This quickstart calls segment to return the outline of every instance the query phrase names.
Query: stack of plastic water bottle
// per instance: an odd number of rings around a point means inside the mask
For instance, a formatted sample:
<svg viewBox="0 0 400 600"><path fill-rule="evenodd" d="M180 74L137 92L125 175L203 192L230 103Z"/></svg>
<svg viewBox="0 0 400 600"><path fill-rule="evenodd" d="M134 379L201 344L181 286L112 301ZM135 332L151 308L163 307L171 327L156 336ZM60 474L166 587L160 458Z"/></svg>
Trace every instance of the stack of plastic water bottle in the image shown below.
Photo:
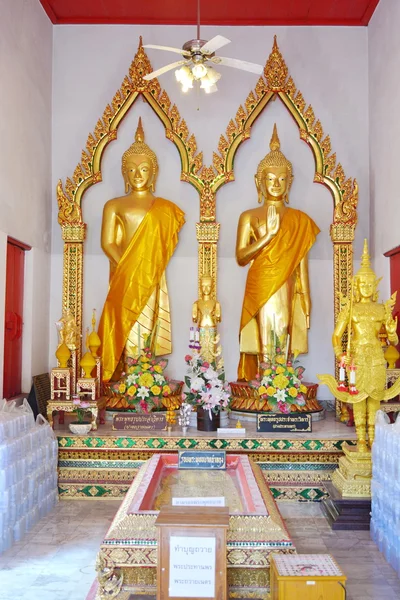
<svg viewBox="0 0 400 600"><path fill-rule="evenodd" d="M394 424L390 424L388 416L382 411L378 411L376 418L375 438L372 450L372 515L370 529L372 539L400 577L400 416Z"/></svg>
<svg viewBox="0 0 400 600"><path fill-rule="evenodd" d="M57 482L57 443L53 431L46 420L39 415L35 423L32 411L26 401L18 408L14 402L0 401L0 553L8 549L15 541L19 541L42 517L52 510L58 499Z"/></svg>

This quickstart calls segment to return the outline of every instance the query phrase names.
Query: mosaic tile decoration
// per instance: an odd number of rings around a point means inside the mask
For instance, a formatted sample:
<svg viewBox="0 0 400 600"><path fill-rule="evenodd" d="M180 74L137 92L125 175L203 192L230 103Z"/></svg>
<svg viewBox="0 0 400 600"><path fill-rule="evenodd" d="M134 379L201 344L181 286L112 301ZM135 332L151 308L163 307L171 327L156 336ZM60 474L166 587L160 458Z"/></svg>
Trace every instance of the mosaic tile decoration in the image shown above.
<svg viewBox="0 0 400 600"><path fill-rule="evenodd" d="M343 576L344 574L334 560L330 554L315 554L283 555L274 555L273 559L276 566L277 571L280 576L307 577L312 576L322 576L326 577Z"/></svg>

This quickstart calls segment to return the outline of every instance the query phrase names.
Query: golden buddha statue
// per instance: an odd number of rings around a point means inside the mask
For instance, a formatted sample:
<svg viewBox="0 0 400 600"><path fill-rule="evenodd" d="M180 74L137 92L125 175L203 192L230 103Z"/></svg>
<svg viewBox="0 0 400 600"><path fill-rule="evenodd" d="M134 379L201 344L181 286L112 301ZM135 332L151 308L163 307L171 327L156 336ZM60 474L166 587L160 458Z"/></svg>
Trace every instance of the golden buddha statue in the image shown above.
<svg viewBox="0 0 400 600"><path fill-rule="evenodd" d="M220 303L211 297L212 283L212 278L206 275L201 278L201 298L194 303L192 309L192 321L198 325L199 329L199 333L201 350L201 354L206 361L211 362L216 358L217 346L219 339L217 335L217 323L221 321L221 310Z"/></svg>
<svg viewBox="0 0 400 600"><path fill-rule="evenodd" d="M158 169L157 157L144 141L144 132L140 118L134 142L122 157L122 173L125 184L125 196L114 198L104 205L101 236L102 249L110 260L110 284L99 325L99 334L102 341L101 353L103 368L103 381L118 380L125 356L137 356L149 335L152 335L152 344L156 356L171 353L171 327L168 291L166 283L165 270L178 242L178 234L184 223L184 213L174 203L153 195Z"/></svg>
<svg viewBox="0 0 400 600"><path fill-rule="evenodd" d="M398 344L397 327L397 318L393 319L392 312L395 301L395 293L385 304L377 302L378 296L377 286L380 280L376 276L370 265L367 241L365 239L361 266L354 278L351 297L343 300L343 307L339 315L332 339L335 354L344 369L345 364L349 369L350 389L341 391L334 377L329 375L318 375L320 381L328 386L330 390L339 400L353 405L355 424L358 442L357 447L359 452L367 452L372 446L374 435L375 416L382 400L389 400L400 392L400 379L390 388L386 390L386 361L379 335L383 325L389 342ZM342 338L346 330L348 334L347 352L343 355ZM342 387L346 388L344 377L340 377Z"/></svg>
<svg viewBox="0 0 400 600"><path fill-rule="evenodd" d="M316 224L304 212L287 207L289 190L293 179L292 166L280 150L280 143L275 124L270 144L271 150L259 164L255 178L259 201L263 206L246 211L240 215L237 234L236 255L239 266L251 265L248 272L240 326L240 348L241 356L238 371L238 380L252 380L258 372L259 362L271 356L273 341L278 337L285 348L289 337L288 354L299 354L308 352L307 330L310 326L311 304L308 271L308 252L314 243L319 230Z"/></svg>

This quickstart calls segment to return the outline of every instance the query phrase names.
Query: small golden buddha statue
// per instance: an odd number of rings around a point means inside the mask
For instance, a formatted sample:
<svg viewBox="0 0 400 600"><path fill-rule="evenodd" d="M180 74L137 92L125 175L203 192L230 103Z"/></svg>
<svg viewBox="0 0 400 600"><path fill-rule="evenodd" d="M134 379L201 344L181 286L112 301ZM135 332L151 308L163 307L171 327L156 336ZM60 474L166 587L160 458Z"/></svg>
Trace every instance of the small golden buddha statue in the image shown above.
<svg viewBox="0 0 400 600"><path fill-rule="evenodd" d="M156 356L171 353L171 329L169 299L165 275L165 270L178 242L178 234L184 222L184 213L170 201L153 195L158 169L157 157L144 141L144 132L140 118L134 142L122 157L122 173L125 184L125 196L114 198L104 205L101 236L102 247L110 262L110 286L99 325L99 335L102 342L101 351L104 381L118 380L124 356L137 356L149 334L154 333L152 341Z"/></svg>
<svg viewBox="0 0 400 600"><path fill-rule="evenodd" d="M354 278L351 297L345 301L333 333L332 342L335 354L341 364L345 363L355 375L348 391L339 391L335 377L328 375L318 376L321 382L327 385L332 393L341 401L353 404L358 451L365 452L371 448L374 438L375 416L382 400L387 400L397 395L400 390L400 379L390 388L386 390L386 363L379 335L383 326L389 341L394 345L398 344L397 327L397 318L393 320L392 311L395 300L395 295L385 303L377 303L378 293L377 288L379 281L370 265L367 241L365 239L361 266ZM342 337L347 330L349 338L347 352L343 356Z"/></svg>
<svg viewBox="0 0 400 600"><path fill-rule="evenodd" d="M251 265L248 272L240 325L240 348L241 356L238 371L238 380L252 380L258 372L259 362L270 358L274 340L278 337L285 348L289 337L288 354L299 354L308 352L307 330L310 326L311 303L308 272L308 252L314 243L319 230L316 224L304 212L287 207L289 190L293 179L292 166L280 150L280 143L275 124L268 155L259 163L255 180L261 207L248 210L241 214L237 231L236 258L240 266Z"/></svg>
<svg viewBox="0 0 400 600"><path fill-rule="evenodd" d="M206 275L201 278L201 298L194 303L192 309L192 321L198 324L199 330L201 354L205 360L211 362L216 358L218 340L217 331L217 323L221 321L221 310L220 303L211 297L212 285L212 278Z"/></svg>

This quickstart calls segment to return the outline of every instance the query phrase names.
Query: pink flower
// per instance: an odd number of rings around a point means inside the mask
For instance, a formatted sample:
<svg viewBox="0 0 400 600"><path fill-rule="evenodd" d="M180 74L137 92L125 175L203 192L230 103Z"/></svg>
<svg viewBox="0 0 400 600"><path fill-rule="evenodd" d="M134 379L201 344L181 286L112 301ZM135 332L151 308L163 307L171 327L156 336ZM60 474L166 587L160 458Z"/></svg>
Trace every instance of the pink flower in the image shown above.
<svg viewBox="0 0 400 600"><path fill-rule="evenodd" d="M184 402L187 396L187 394L183 392L182 391L181 397Z"/></svg>
<svg viewBox="0 0 400 600"><path fill-rule="evenodd" d="M280 348L276 348L276 352L279 353L281 352Z"/></svg>
<svg viewBox="0 0 400 600"><path fill-rule="evenodd" d="M139 403L140 406L143 411L143 412L148 413L148 407L146 402L143 398Z"/></svg>
<svg viewBox="0 0 400 600"><path fill-rule="evenodd" d="M206 372L207 371L207 367L203 366L200 368L201 373L202 372Z"/></svg>
<svg viewBox="0 0 400 600"><path fill-rule="evenodd" d="M281 413L286 414L290 413L290 407L286 402L278 401L277 405Z"/></svg>
<svg viewBox="0 0 400 600"><path fill-rule="evenodd" d="M90 407L90 403L87 401L82 401L80 404L81 408L85 409Z"/></svg>
<svg viewBox="0 0 400 600"><path fill-rule="evenodd" d="M80 404L80 398L74 398L73 400L73 404L79 406Z"/></svg>
<svg viewBox="0 0 400 600"><path fill-rule="evenodd" d="M277 367L274 365L272 366L272 370L274 370L275 371Z"/></svg>
<svg viewBox="0 0 400 600"><path fill-rule="evenodd" d="M203 365L204 368L207 369L211 366L210 365L208 362L204 362Z"/></svg>
<svg viewBox="0 0 400 600"><path fill-rule="evenodd" d="M190 362L192 360L192 356L190 355L186 355L185 357L185 361L188 362Z"/></svg>

